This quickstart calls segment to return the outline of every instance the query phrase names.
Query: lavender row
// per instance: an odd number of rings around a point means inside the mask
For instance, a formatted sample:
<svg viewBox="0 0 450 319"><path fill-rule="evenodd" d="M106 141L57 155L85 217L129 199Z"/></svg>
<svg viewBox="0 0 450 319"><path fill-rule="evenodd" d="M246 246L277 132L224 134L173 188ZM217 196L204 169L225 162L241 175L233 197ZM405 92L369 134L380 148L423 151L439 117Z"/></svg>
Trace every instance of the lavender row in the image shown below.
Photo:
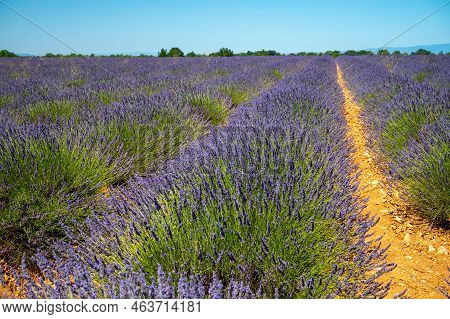
<svg viewBox="0 0 450 319"><path fill-rule="evenodd" d="M426 83L422 83L412 78L392 72L379 62L356 57L342 57L337 61L344 69L344 76L351 89L362 108L363 119L367 127L370 146L375 149L386 171L402 192L403 197L411 206L416 207L418 212L427 217L434 222L446 225L450 217L449 189L450 155L449 149L450 137L449 133L450 121L449 113L450 97L448 90L433 87ZM443 69L448 71L450 63L450 57L436 57L440 62ZM415 63L418 57L405 57L401 59L412 59L409 63Z"/></svg>
<svg viewBox="0 0 450 319"><path fill-rule="evenodd" d="M442 55L424 55L402 56L397 56L382 56L378 57L379 63L384 64L387 69L394 74L407 77L421 83L429 85L439 90L443 90L448 93L450 89L450 69L448 60L448 56Z"/></svg>

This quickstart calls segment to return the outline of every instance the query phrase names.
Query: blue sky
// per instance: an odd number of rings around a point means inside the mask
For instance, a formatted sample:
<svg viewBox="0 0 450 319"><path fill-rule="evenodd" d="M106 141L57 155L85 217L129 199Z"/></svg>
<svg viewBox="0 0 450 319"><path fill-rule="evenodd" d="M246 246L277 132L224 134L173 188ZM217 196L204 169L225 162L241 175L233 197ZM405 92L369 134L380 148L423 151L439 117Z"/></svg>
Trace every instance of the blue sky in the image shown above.
<svg viewBox="0 0 450 319"><path fill-rule="evenodd" d="M290 52L376 48L382 45L446 2L442 0L406 1L355 1L351 0L295 1L282 0L276 1L213 0L205 1L110 1L78 0L58 1L42 0L36 1L0 0L0 44L0 48L22 53L41 54L48 52L68 53L70 50L3 5L1 2L5 2L22 14L45 29L80 53L156 52L163 47L179 46L185 52L192 50L201 53L211 52L221 47L228 47L237 52L264 48L277 50L284 53ZM441 10L393 42L389 46L407 46L442 43L450 43L450 3Z"/></svg>

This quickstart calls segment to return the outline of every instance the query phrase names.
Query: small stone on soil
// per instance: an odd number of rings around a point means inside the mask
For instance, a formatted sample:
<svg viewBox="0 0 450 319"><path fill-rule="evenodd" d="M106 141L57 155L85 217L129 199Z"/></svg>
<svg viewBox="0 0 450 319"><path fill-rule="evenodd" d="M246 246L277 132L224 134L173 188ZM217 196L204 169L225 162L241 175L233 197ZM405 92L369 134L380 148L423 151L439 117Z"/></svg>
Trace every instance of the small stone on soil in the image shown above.
<svg viewBox="0 0 450 319"><path fill-rule="evenodd" d="M448 255L448 251L444 246L440 246L437 250L438 255L439 254L443 254Z"/></svg>
<svg viewBox="0 0 450 319"><path fill-rule="evenodd" d="M406 233L404 236L403 241L408 244L411 242L411 238L410 234Z"/></svg>

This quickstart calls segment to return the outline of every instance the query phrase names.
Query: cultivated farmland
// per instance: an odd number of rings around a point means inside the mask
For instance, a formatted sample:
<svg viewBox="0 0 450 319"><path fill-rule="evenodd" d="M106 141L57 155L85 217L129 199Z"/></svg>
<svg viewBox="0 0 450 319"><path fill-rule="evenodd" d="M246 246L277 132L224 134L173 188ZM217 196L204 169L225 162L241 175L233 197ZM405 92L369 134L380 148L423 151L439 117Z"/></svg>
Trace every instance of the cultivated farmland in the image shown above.
<svg viewBox="0 0 450 319"><path fill-rule="evenodd" d="M0 256L2 274L0 292L4 297L45 298L328 298L443 297L448 291L450 196L449 110L450 56L430 56L307 56L200 58L3 58L0 62Z"/></svg>

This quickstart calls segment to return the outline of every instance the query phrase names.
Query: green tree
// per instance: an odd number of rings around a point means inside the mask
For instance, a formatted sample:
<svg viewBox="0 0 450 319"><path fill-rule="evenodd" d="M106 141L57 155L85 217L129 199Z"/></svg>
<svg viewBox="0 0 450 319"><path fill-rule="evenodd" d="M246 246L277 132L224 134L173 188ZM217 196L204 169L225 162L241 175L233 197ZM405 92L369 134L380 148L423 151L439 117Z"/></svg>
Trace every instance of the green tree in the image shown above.
<svg viewBox="0 0 450 319"><path fill-rule="evenodd" d="M341 55L341 52L337 50L332 50L334 51L329 50L327 51L323 54L328 55L329 55L335 58Z"/></svg>
<svg viewBox="0 0 450 319"><path fill-rule="evenodd" d="M46 52L45 57L61 57L64 55L57 53L59 54L54 54L50 52L51 53L47 53Z"/></svg>
<svg viewBox="0 0 450 319"><path fill-rule="evenodd" d="M158 53L158 57L167 57L168 55L167 56L167 52L163 47Z"/></svg>
<svg viewBox="0 0 450 319"><path fill-rule="evenodd" d="M342 54L347 55L353 56L357 55L357 52L355 50L348 50L346 51Z"/></svg>
<svg viewBox="0 0 450 319"><path fill-rule="evenodd" d="M396 50L391 54L396 55L401 55L401 52L398 50Z"/></svg>
<svg viewBox="0 0 450 319"><path fill-rule="evenodd" d="M14 53L10 51L6 50L0 50L0 57L16 57L18 56Z"/></svg>
<svg viewBox="0 0 450 319"><path fill-rule="evenodd" d="M226 48L222 48L217 52L211 53L210 56L221 57L230 57L234 56L234 52L230 49Z"/></svg>
<svg viewBox="0 0 450 319"><path fill-rule="evenodd" d="M356 52L356 55L373 55L373 52L369 50L360 50Z"/></svg>
<svg viewBox="0 0 450 319"><path fill-rule="evenodd" d="M186 57L195 57L198 55L193 51L192 51L188 53L187 52Z"/></svg>
<svg viewBox="0 0 450 319"><path fill-rule="evenodd" d="M412 54L417 55L431 55L432 53L433 52L423 49L418 49L417 51L413 52L412 53Z"/></svg>
<svg viewBox="0 0 450 319"><path fill-rule="evenodd" d="M167 56L172 57L183 57L184 55L183 51L177 47L172 47L174 48L171 48L167 54Z"/></svg>
<svg viewBox="0 0 450 319"><path fill-rule="evenodd" d="M389 55L389 51L386 49L379 49L377 53L379 55Z"/></svg>

